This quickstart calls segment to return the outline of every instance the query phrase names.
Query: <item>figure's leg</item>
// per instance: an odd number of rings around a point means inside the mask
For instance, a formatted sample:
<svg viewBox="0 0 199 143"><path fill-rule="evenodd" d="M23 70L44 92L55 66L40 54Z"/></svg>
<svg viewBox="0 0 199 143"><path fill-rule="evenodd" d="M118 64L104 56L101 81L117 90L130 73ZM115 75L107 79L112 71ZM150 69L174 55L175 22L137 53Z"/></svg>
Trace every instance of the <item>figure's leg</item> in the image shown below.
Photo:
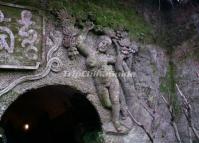
<svg viewBox="0 0 199 143"><path fill-rule="evenodd" d="M102 104L105 108L111 109L112 105L111 101L110 100L108 89L103 85L97 85L96 89L97 87L97 92L99 97Z"/></svg>
<svg viewBox="0 0 199 143"><path fill-rule="evenodd" d="M119 98L120 92L120 87L118 79L113 79L111 83L109 88L109 92L112 103L112 120L114 125L118 132L127 132L127 128L125 128L125 127L121 125L120 120L120 96Z"/></svg>
<svg viewBox="0 0 199 143"><path fill-rule="evenodd" d="M119 96L120 92L119 82L117 80L113 80L110 85L109 90L109 92L112 104L112 118L113 122L119 122L120 108Z"/></svg>

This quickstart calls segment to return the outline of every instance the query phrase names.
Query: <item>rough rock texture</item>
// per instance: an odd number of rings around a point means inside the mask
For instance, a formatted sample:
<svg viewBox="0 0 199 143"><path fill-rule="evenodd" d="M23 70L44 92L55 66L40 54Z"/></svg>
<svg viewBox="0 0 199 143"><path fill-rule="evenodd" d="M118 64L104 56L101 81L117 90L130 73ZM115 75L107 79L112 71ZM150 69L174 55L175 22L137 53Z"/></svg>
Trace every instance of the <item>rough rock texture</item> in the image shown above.
<svg viewBox="0 0 199 143"><path fill-rule="evenodd" d="M134 57L132 68L132 71L134 71L134 76L133 78L135 90L131 92L133 93L132 97L128 103L129 108L132 113L139 122L145 126L145 127L151 134L154 138L154 141L158 143L160 142L165 143L175 142L175 137L173 134L173 130L170 124L169 114L167 109L164 103L160 97L160 94L162 94L159 89L161 83L160 79L166 75L167 67L168 63L168 59L164 51L155 46L149 45L147 46L141 46L138 55ZM134 140L131 135L125 140L131 140L128 142L147 142L148 139L145 134L140 132L146 140L138 141Z"/></svg>
<svg viewBox="0 0 199 143"><path fill-rule="evenodd" d="M68 75L68 73L73 73L77 71L80 73L87 71L85 59L82 55L75 54L75 59L71 60L68 56L67 49L61 44L60 39L63 39L60 28L54 27L49 21L46 27L46 33L45 37L46 41L45 54L45 60L38 70L25 72L21 71L0 71L0 118L11 103L23 93L34 88L38 88L43 86L60 84L70 86L87 94L87 99L93 103L100 116L104 131L110 130L111 131L116 131L111 123L111 112L103 107L100 102L95 89L95 86L91 77L81 77ZM161 96L166 96L165 93L160 92L160 87L162 80L166 75L169 67L169 58L166 53L162 48L152 45L141 45L137 53L132 56L130 60L126 62L130 68L133 76L128 78L127 88L129 89L130 95L125 97L129 111L138 122L144 126L154 140L155 143L177 143L175 136L174 131L170 123L170 116L168 109ZM193 105L193 122L197 129L199 129L199 121L198 123L199 115L198 111L199 105L199 99L198 95L199 91L199 63L191 58L186 58L184 61L174 58L176 69L175 76L183 93L189 97L192 105ZM150 142L148 137L142 128L141 128L134 122L133 126L128 135L123 135L113 134L115 135L105 134L106 143L146 143ZM184 142L188 142L187 123L184 116L180 114L176 121L179 129L179 132L182 137ZM87 37L85 44L90 48L93 48L99 37L90 33ZM28 79L18 83L7 92L5 94L1 94L3 90L21 77ZM128 39L121 42L121 46L129 46L130 44ZM43 76L38 76L41 78L36 78L32 75L37 75L43 72L47 70L47 74L42 74ZM111 50L111 46L110 49L109 54L116 54ZM51 36L52 31L54 35ZM49 65L49 68L45 69Z"/></svg>
<svg viewBox="0 0 199 143"><path fill-rule="evenodd" d="M199 82L199 63L197 59L191 56L185 57L184 56L183 61L181 56L183 56L184 55L175 54L179 56L176 56L175 55L176 74L177 83L178 83L184 95L186 96L192 107L192 122L193 122L195 127L197 130L198 132L199 126ZM184 115L185 114L181 114L179 118L178 127L181 135L184 142L188 142L189 141L188 130L188 123ZM178 50L183 47L185 50L184 44L180 46L179 45ZM189 49L193 48L189 43ZM179 94L178 92L178 97L180 97ZM181 101L181 98L178 99ZM193 134L192 132L192 136L194 136ZM191 52L190 50L189 53Z"/></svg>

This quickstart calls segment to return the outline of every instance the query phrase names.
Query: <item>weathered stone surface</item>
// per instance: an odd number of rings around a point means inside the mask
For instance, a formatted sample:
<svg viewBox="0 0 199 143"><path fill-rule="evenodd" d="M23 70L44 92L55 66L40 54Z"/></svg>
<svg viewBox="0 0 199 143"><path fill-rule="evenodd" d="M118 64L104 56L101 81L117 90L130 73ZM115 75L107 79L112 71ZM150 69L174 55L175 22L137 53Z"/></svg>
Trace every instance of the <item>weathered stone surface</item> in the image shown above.
<svg viewBox="0 0 199 143"><path fill-rule="evenodd" d="M189 58L182 62L177 59L176 58L177 72L177 77L179 86L181 89L184 95L189 99L190 103L192 106L192 122L193 122L196 129L198 129L199 127L199 104L199 85L199 78L197 73L199 70L199 65L198 61ZM188 130L188 123L184 115L182 113L179 118L178 127L181 135L184 142L188 142L189 141ZM178 92L178 96L180 100L181 101L179 93ZM194 137L193 133L192 134Z"/></svg>
<svg viewBox="0 0 199 143"><path fill-rule="evenodd" d="M101 41L101 36L95 35L88 30L83 44L88 51L83 51L86 56L81 53L82 51L77 48L78 44L77 39L81 41L83 37L78 37L80 30L70 25L65 26L64 28L71 26L69 29L56 30L51 21L48 21L46 27L46 39L45 43L46 47L45 60L37 70L28 72L16 71L0 71L0 118L11 103L15 101L20 95L28 90L49 85L67 85L87 94L87 98L95 107L100 117L104 131L106 143L146 143L150 142L148 137L144 131L135 123L125 114L125 109L130 111L136 120L143 125L146 130L150 133L153 138L155 143L176 143L174 131L170 123L170 115L166 106L161 97L164 94L160 92L161 79L166 76L168 70L169 58L164 50L153 45L142 45L130 40L127 32L109 30L106 34L111 37L107 38L111 41L104 58L100 58L95 61L100 62L104 62L105 58L111 57L115 58L122 55L126 57L119 61L117 67L109 64L105 61L102 65L109 66L114 74L115 70L122 71L130 71L132 75L126 78L118 78L120 82L120 95L120 102L122 114L120 116L121 124L129 128L129 133L125 135L118 133L112 122L111 110L105 109L100 101L93 78L94 77L77 75L80 73L88 72L87 59L87 55L96 53L95 58L97 58L103 53L97 52L97 44L104 45ZM21 15L26 14L30 16L30 12L24 11L9 7L10 11L17 11L17 16L10 14L9 10L5 10L5 6L0 6L1 10L5 13L6 19L0 12L0 26L6 26L1 24L10 20L9 14L15 21L7 26L14 29L14 34L22 38L14 38L20 46L13 47L5 44L5 32L0 36L0 65L6 64L1 57L7 55L13 61L18 60L16 66L34 66L36 62L41 62L42 48L41 25L41 17L33 14L33 21L27 21L22 19L19 23L15 23ZM185 94L191 98L191 102L193 106L193 120L197 130L199 127L198 121L199 117L198 109L199 105L198 95L199 91L198 85L199 77L199 64L191 59L188 59L181 64L179 60L175 59L177 70L177 75L179 84ZM32 29L37 30L39 40L35 43L38 48L39 58L33 62L28 62L22 50L15 56L15 50L25 48L26 43L23 39L27 33L22 30L18 34L16 31L21 23L22 27L29 22L29 23L36 22ZM182 114L177 121L181 136L183 136L184 142L188 142L186 120ZM114 39L118 43L119 47L115 48ZM61 24L67 24L68 19ZM29 35L35 33L30 31ZM6 65L13 65L7 62ZM104 53L104 48L100 50ZM29 46L33 46L29 42ZM108 132L113 134L108 134Z"/></svg>

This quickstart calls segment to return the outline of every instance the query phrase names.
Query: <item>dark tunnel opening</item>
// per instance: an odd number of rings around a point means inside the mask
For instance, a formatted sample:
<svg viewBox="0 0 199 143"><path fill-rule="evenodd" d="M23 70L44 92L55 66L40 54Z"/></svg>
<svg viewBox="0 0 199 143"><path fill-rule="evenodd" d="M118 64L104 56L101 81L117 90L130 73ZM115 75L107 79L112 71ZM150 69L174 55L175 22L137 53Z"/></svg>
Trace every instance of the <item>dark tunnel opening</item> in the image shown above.
<svg viewBox="0 0 199 143"><path fill-rule="evenodd" d="M28 91L22 95L14 102L10 106L6 111L2 117L0 124L5 129L5 135L7 139L7 143L85 143L84 138L85 134L90 132L101 132L101 124L99 116L93 105L87 100L85 95L69 87L63 86L48 86L37 89Z"/></svg>

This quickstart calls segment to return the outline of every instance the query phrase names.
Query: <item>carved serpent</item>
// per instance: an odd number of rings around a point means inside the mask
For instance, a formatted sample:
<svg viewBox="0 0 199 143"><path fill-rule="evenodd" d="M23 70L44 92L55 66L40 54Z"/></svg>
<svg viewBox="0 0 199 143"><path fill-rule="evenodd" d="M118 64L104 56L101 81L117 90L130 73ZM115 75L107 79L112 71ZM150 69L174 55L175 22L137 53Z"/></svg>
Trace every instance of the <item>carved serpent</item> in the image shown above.
<svg viewBox="0 0 199 143"><path fill-rule="evenodd" d="M1 96L6 93L10 90L14 88L17 85L26 81L31 81L40 79L45 77L51 70L53 71L55 70L51 69L53 64L60 65L59 63L62 61L56 57L55 57L51 59L50 59L47 64L46 68L40 73L35 75L24 76L18 79L13 82L8 86L4 89L0 91L0 96ZM56 69L55 71L57 71Z"/></svg>
<svg viewBox="0 0 199 143"><path fill-rule="evenodd" d="M47 58L47 64L45 68L42 72L35 75L32 75L24 76L14 81L7 86L7 87L0 91L0 97L11 90L19 84L24 82L37 80L46 77L49 73L51 71L56 72L60 72L62 69L62 65L63 65L61 60L57 57L52 57L54 52L56 52L61 44L62 42L62 37L60 36L61 34L60 32L56 31L55 35L51 34L50 36L52 39L54 43L53 47L49 50ZM53 35L53 39L52 37Z"/></svg>

